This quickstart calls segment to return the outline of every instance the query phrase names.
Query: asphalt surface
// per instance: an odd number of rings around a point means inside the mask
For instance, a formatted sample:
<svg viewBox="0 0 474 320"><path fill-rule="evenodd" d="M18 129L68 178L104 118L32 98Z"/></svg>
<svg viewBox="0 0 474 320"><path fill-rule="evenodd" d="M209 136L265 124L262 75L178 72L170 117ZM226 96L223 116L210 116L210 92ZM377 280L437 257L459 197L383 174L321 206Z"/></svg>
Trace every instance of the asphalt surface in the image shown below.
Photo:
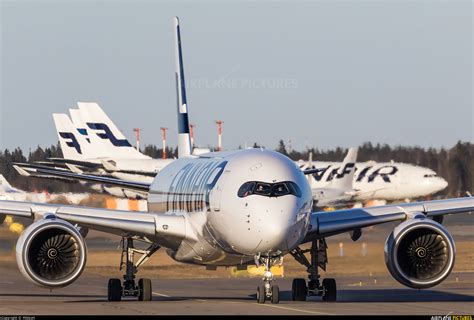
<svg viewBox="0 0 474 320"><path fill-rule="evenodd" d="M474 313L474 273L453 274L441 285L429 290L416 290L404 288L388 277L379 279L346 277L338 278L338 302L322 302L320 298L314 296L304 303L291 301L291 279L285 278L276 280L281 292L281 304L274 305L268 302L262 306L255 302L255 289L260 280L253 278L225 278L189 280L157 279L153 280L153 302L141 302L131 298L126 298L120 302L107 302L107 279L86 272L72 285L62 289L50 290L37 287L22 276L14 265L0 265L0 315L77 314L121 314L134 315L163 314L204 314L311 315L357 314L398 314L453 315Z"/></svg>

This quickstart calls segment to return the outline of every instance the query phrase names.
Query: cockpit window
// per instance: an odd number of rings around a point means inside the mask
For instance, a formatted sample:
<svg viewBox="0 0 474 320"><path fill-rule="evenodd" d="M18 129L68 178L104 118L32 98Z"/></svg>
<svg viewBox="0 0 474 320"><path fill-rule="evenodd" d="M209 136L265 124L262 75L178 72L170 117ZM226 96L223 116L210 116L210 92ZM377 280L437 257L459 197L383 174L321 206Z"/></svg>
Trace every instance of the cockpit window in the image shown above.
<svg viewBox="0 0 474 320"><path fill-rule="evenodd" d="M293 182L288 182L285 184L289 187L290 193L298 197L301 197L302 195L301 191L297 184Z"/></svg>
<svg viewBox="0 0 474 320"><path fill-rule="evenodd" d="M253 191L255 187L256 182L246 182L239 188L238 195L240 197L245 197L251 194L252 194Z"/></svg>
<svg viewBox="0 0 474 320"><path fill-rule="evenodd" d="M300 190L296 183L289 181L272 183L268 183L255 181L245 182L239 189L238 192L238 197L246 197L253 194L262 196L271 197L278 197L286 195L293 195L299 197L302 195Z"/></svg>
<svg viewBox="0 0 474 320"><path fill-rule="evenodd" d="M425 174L424 177L427 178L437 177L437 174L435 173L431 174Z"/></svg>
<svg viewBox="0 0 474 320"><path fill-rule="evenodd" d="M263 195L267 196L271 195L272 189L272 188L271 184L265 183L257 182L254 191L255 194Z"/></svg>
<svg viewBox="0 0 474 320"><path fill-rule="evenodd" d="M288 194L290 194L289 190L285 183L278 183L273 186L273 192L274 196L282 196Z"/></svg>

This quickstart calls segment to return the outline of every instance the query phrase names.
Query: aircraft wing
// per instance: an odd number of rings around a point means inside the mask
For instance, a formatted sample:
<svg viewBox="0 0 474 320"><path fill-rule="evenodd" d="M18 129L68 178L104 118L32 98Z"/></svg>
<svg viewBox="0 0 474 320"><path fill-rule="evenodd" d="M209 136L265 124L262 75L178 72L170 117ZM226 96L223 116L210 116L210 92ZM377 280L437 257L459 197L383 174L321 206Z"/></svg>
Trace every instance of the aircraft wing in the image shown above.
<svg viewBox="0 0 474 320"><path fill-rule="evenodd" d="M148 192L150 187L150 183L137 182L109 177L87 174L80 173L76 173L64 170L38 166L19 165L15 165L15 169L19 171L22 175L44 177L49 177L61 179L71 179L98 183L121 187L128 189Z"/></svg>
<svg viewBox="0 0 474 320"><path fill-rule="evenodd" d="M83 161L70 159L58 158L48 158L47 160L52 161L50 162L44 162L46 161L40 162L36 162L34 163L49 165L54 165L63 164L61 165L70 164L76 165L78 166L93 170L100 168L102 168L102 164L100 163L96 163L88 161Z"/></svg>
<svg viewBox="0 0 474 320"><path fill-rule="evenodd" d="M184 216L176 214L166 214L147 212L139 212L115 210L67 205L11 201L0 200L0 215L9 215L33 219L39 219L49 214L51 214L58 218L69 222L74 225L77 224L84 227L122 236L149 238L169 248L186 237L186 222Z"/></svg>
<svg viewBox="0 0 474 320"><path fill-rule="evenodd" d="M416 214L422 214L428 217L434 217L449 214L466 213L474 210L474 197L466 197L464 198L456 198L444 200L425 201L419 202L398 204L364 208L357 208L324 212L312 212L310 227L304 242L308 242L315 239L326 237L371 226L389 222L405 220Z"/></svg>

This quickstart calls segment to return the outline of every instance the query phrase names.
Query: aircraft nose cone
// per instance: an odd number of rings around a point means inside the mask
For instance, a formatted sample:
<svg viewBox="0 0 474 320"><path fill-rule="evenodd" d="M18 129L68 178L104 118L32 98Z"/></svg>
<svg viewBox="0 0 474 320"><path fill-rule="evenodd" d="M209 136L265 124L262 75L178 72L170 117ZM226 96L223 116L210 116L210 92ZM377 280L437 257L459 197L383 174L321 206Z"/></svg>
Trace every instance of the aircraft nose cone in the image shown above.
<svg viewBox="0 0 474 320"><path fill-rule="evenodd" d="M245 216L244 224L234 224L233 229L235 232L226 234L228 242L234 250L240 253L248 255L284 252L289 250L298 244L303 236L305 223L304 219L297 219L298 204L297 200L285 196L281 198L255 198L258 205L248 204L249 215Z"/></svg>
<svg viewBox="0 0 474 320"><path fill-rule="evenodd" d="M439 184L440 186L440 190L444 190L448 185L448 183L445 179L441 178L439 178L440 180Z"/></svg>
<svg viewBox="0 0 474 320"><path fill-rule="evenodd" d="M255 250L258 252L274 252L291 250L295 246L296 246L301 237L304 224L304 221L296 222L297 210L296 203L292 203L283 207L277 206L273 207L269 214L270 218L265 221L258 227L261 241Z"/></svg>
<svg viewBox="0 0 474 320"><path fill-rule="evenodd" d="M444 179L440 177L437 177L433 182L434 192L437 192L443 190L448 186L448 182Z"/></svg>

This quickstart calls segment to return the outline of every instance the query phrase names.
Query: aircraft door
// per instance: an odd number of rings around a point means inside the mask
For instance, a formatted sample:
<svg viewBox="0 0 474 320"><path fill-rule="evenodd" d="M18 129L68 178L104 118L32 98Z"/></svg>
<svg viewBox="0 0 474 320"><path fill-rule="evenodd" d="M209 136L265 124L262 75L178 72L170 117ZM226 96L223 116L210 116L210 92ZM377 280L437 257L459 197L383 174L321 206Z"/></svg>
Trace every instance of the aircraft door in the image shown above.
<svg viewBox="0 0 474 320"><path fill-rule="evenodd" d="M222 191L225 184L227 178L230 172L231 171L225 170L220 177L217 183L214 188L213 188L211 193L210 202L211 210L215 212L219 212L221 208L221 203Z"/></svg>

